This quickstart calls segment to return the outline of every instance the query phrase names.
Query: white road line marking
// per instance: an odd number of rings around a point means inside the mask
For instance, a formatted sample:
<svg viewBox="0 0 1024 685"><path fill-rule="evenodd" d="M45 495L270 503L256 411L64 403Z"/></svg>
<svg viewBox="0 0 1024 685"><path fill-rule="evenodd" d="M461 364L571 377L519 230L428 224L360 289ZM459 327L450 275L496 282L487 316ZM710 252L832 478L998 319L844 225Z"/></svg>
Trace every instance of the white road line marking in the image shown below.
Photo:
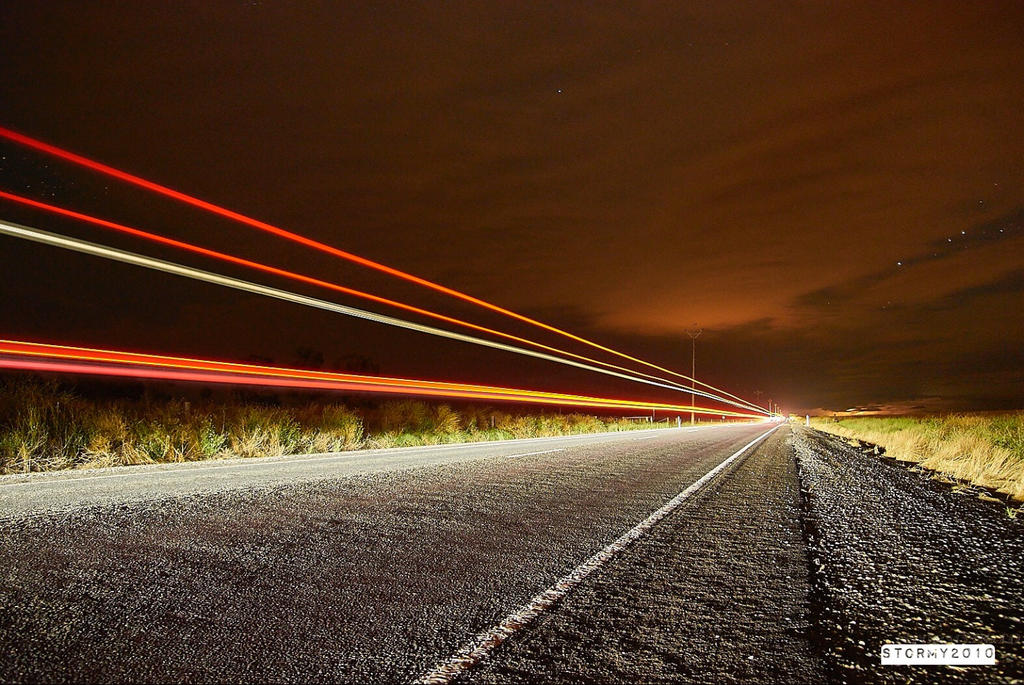
<svg viewBox="0 0 1024 685"><path fill-rule="evenodd" d="M325 457L315 457L304 459L296 459L262 464L258 462L242 464L235 463L197 467L186 469L173 469L142 471L94 476L66 477L60 477L47 480L29 481L0 484L0 487L10 487L30 485L56 484L138 476L153 476L183 474L220 469L253 467L269 465L275 463L291 464L312 461L320 461L335 460L340 461L354 459L365 455L355 454L344 454Z"/></svg>
<svg viewBox="0 0 1024 685"><path fill-rule="evenodd" d="M3 483L4 478L18 477L18 473L0 478L0 488L116 478L135 476L189 473L230 468L253 468L272 465L334 460L343 461L365 456L400 456L422 452L429 452L475 448L485 448L550 441L573 441L632 438L635 433L678 430L673 428L659 428L634 431L612 431L590 434L461 443L454 443L450 445L435 445L406 448L392 448L361 450L338 454L313 455L305 457L301 455L287 456L283 458L255 458L250 461L241 462L232 458L231 463L196 466L174 465L170 468L149 470L136 470L130 466L117 468L128 468L129 472L105 475L86 475L64 476L59 472L32 474L51 477Z"/></svg>
<svg viewBox="0 0 1024 685"><path fill-rule="evenodd" d="M534 455L545 454L565 451L565 448L561 448L559 449L555 449L540 451L508 455L509 458L520 457Z"/></svg>
<svg viewBox="0 0 1024 685"><path fill-rule="evenodd" d="M548 588L514 611L500 623L481 633L449 659L415 681L422 685L445 685L471 668L498 646L560 600L589 575L608 561L673 511L749 449L764 439L780 426L775 426L742 447L641 522Z"/></svg>
<svg viewBox="0 0 1024 685"><path fill-rule="evenodd" d="M677 428L658 428L633 431L612 431L590 434L462 443L454 443L450 445L433 445L404 448L388 448L352 451L347 453L304 456L300 455L280 457L256 458L242 462L232 458L231 463L196 466L174 464L167 468L148 470L136 470L132 466L115 468L128 468L129 472L113 474L65 476L58 472L31 474L41 476L52 476L6 483L1 480L20 476L16 474L0 477L0 489L22 486L66 483L80 481L142 476L170 475L233 468L248 468L319 461L344 461L366 456L401 456L418 453L475 448L486 448L543 441L575 441L609 439L614 440L632 438L635 433L644 433L656 431L675 431ZM722 427L718 424L701 428ZM701 430L692 428L683 430Z"/></svg>
<svg viewBox="0 0 1024 685"><path fill-rule="evenodd" d="M51 483L59 483L139 476L152 476L182 474L230 468L254 468L279 464L291 464L318 461L345 461L367 456L405 456L422 452L430 452L471 448L503 447L515 441L505 441L466 443L451 445L437 445L412 448L397 448L401 450L391 453L387 450L363 450L339 454L332 454L302 458L289 458L263 462L257 458L252 461L243 463L216 464L183 468L173 468L93 476L89 475L56 477L50 479L30 480L11 483L0 483L0 488ZM596 435L540 438L544 440L561 439L581 440Z"/></svg>

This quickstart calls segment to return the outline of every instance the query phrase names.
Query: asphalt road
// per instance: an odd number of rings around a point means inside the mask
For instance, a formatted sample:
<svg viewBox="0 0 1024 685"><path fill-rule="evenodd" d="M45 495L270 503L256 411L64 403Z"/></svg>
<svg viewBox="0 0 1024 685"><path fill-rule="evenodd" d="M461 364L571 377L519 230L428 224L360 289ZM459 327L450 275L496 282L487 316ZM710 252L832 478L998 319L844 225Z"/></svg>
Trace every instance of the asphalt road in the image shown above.
<svg viewBox="0 0 1024 685"><path fill-rule="evenodd" d="M1018 638L1024 618L1024 521L1007 516L1006 507L808 429L761 424L244 461L0 478L0 682L210 682L699 683L1024 682L1024 654ZM998 665L965 667L881 667L878 656L883 643L995 643Z"/></svg>
<svg viewBox="0 0 1024 685"><path fill-rule="evenodd" d="M764 424L522 441L282 459L7 478L0 482L0 624L4 628L0 680L263 681L410 681L422 675L638 523L769 427Z"/></svg>
<svg viewBox="0 0 1024 685"><path fill-rule="evenodd" d="M695 495L687 504L607 564L604 570L565 598L557 608L540 617L462 679L469 683L786 683L826 683L825 661L817 648L811 605L810 565L801 522L801 498L796 466L788 442L791 433L785 428L773 434L719 480Z"/></svg>

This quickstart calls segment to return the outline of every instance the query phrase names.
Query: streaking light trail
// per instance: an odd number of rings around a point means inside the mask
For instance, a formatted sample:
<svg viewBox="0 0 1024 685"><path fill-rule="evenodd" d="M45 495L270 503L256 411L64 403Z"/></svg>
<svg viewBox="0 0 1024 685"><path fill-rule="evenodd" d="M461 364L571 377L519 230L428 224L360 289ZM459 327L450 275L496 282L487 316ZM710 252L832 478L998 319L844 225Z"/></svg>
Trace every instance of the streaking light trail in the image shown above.
<svg viewBox="0 0 1024 685"><path fill-rule="evenodd" d="M546 330L616 356L692 382L747 405L751 404L735 395L686 375L618 351L551 325L539 321L468 294L326 244L186 194L44 142L0 126L0 137L172 199L319 251L450 296ZM765 408L757 407L759 411L769 413Z"/></svg>
<svg viewBox="0 0 1024 685"><path fill-rule="evenodd" d="M437 336L529 356L675 391L683 391L750 410L747 406L720 397L699 389L695 390L644 379L583 363L494 341L487 340L372 312L258 284L186 266L39 230L10 222L0 221L0 233L45 244L227 287L340 314Z"/></svg>
<svg viewBox="0 0 1024 685"><path fill-rule="evenodd" d="M678 384L674 381L599 360L476 324L337 284L213 250L58 206L42 202L0 190L0 198L111 230L222 261L375 302L502 338L633 375L664 382L683 390L690 391L689 387ZM738 403L723 400L727 403L761 412L761 407L742 400Z"/></svg>
<svg viewBox="0 0 1024 685"><path fill-rule="evenodd" d="M702 414L734 418L761 419L761 415L719 409L548 392L523 389L449 382L337 373L140 353L0 339L0 368L179 381L252 385L262 386L412 395L615 409L676 411L684 413L693 410Z"/></svg>

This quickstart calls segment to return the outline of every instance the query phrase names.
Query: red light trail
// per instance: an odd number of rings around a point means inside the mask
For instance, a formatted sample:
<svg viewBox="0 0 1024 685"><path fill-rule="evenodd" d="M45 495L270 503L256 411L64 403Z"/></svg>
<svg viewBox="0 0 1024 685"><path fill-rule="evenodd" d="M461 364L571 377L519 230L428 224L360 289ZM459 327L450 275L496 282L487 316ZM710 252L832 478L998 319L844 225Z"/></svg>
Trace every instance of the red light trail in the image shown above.
<svg viewBox="0 0 1024 685"><path fill-rule="evenodd" d="M426 380L347 374L121 351L48 344L24 341L0 340L0 368L162 380L362 392L574 406L611 409L660 410L686 413L692 409L701 414L735 418L760 419L760 415L711 408L547 392L533 390Z"/></svg>
<svg viewBox="0 0 1024 685"><path fill-rule="evenodd" d="M0 126L0 136L16 143L189 205L313 249L459 299L503 315L549 331L622 358L695 383L749 405L746 400L716 387L669 369L618 351L556 327L531 318L468 294L343 250L189 195L6 128ZM768 411L758 406L761 411Z"/></svg>
<svg viewBox="0 0 1024 685"><path fill-rule="evenodd" d="M344 315L437 336L542 359L632 381L698 395L746 409L751 407L707 392L659 382L508 344L455 332L344 305L232 277L101 245L0 220L0 234L16 237L171 274Z"/></svg>
<svg viewBox="0 0 1024 685"><path fill-rule="evenodd" d="M668 383L681 390L692 391L688 387L677 384L673 381L605 362L558 348L435 312L326 281L213 250L65 208L0 190L0 198L118 232L176 248L214 259L237 265L364 299L467 328L602 366ZM748 402L741 401L745 407L756 410L761 409Z"/></svg>

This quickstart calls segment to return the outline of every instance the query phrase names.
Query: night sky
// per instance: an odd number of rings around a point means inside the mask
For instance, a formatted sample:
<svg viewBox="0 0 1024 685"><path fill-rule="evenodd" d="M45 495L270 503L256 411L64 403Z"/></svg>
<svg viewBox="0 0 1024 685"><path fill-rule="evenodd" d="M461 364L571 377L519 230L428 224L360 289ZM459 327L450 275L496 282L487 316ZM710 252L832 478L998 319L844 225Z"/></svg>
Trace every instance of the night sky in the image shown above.
<svg viewBox="0 0 1024 685"><path fill-rule="evenodd" d="M0 5L0 124L252 216L465 291L688 373L690 356L687 328L698 322L697 376L748 397L774 398L788 410L1021 408L1024 395L1024 2L751 3L718 1L700 4L493 3L7 2ZM0 237L0 337L298 364L314 349L336 367L364 358L383 373L680 400L624 383L271 301ZM461 316L562 345L549 336L3 142L0 146L0 188ZM208 268L213 263L0 202L1 218ZM225 267L226 272L317 295L324 293ZM356 299L327 298L382 311Z"/></svg>

